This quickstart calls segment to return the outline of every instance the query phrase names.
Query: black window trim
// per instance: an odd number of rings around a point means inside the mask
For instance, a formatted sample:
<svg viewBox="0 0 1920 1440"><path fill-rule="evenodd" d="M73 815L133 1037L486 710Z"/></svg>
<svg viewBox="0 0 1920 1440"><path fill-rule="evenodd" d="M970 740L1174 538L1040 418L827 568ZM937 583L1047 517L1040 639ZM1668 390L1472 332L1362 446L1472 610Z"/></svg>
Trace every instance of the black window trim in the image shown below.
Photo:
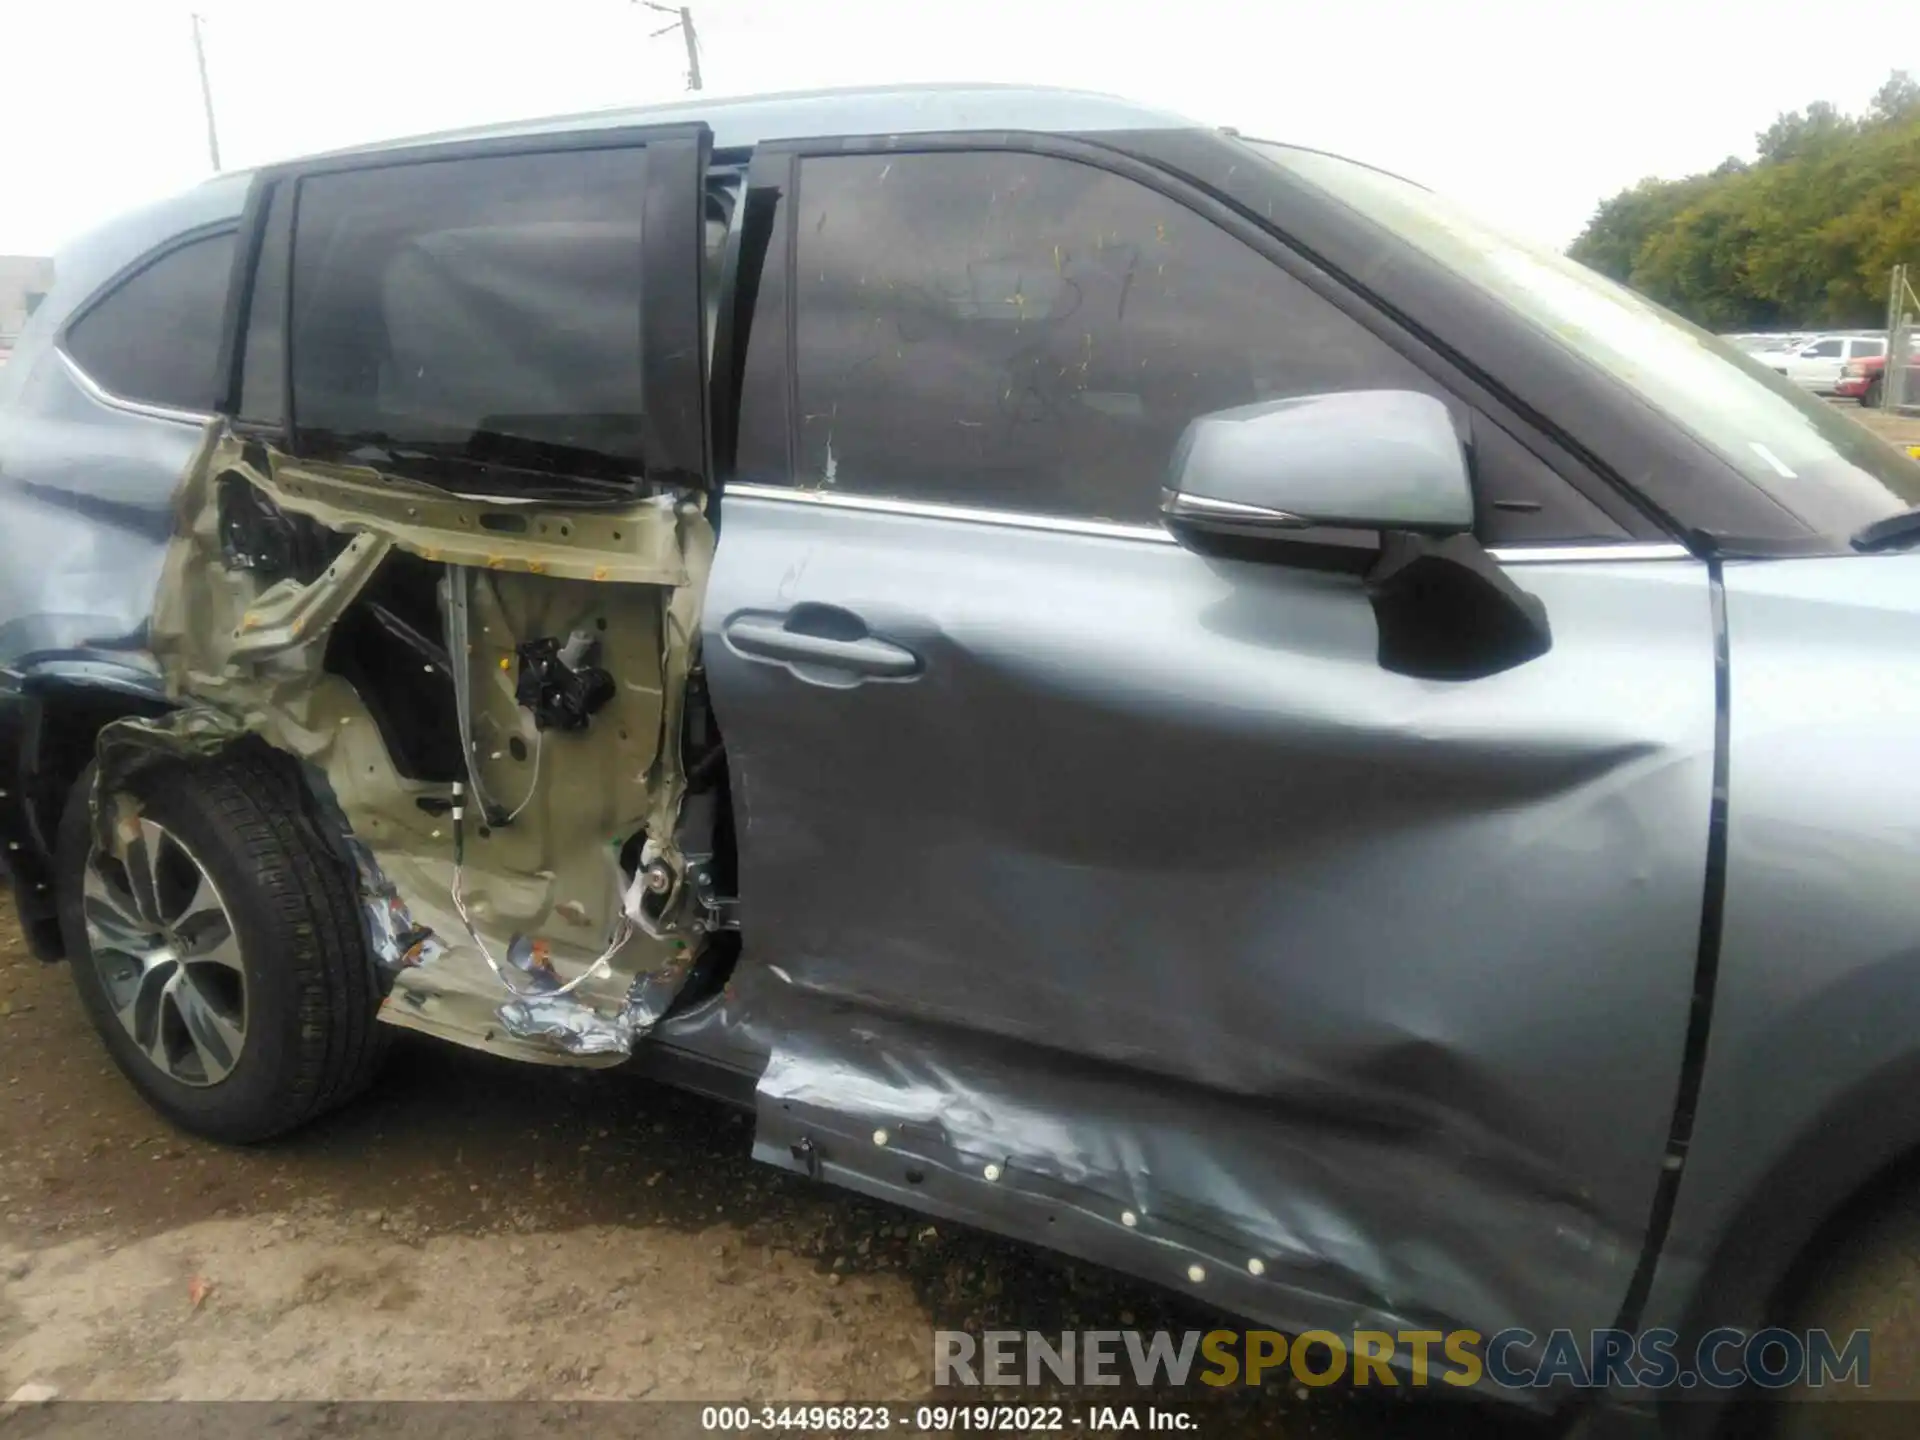
<svg viewBox="0 0 1920 1440"><path fill-rule="evenodd" d="M1270 224L1263 224L1183 171L1144 157L1129 146L1147 136L1092 136L1023 131L961 131L915 134L806 137L766 142L756 147L747 188L777 183L786 202L766 261L773 264L777 246L786 270L784 315L732 315L732 324L779 325L785 356L788 475L799 475L797 420L797 231L791 217L798 202L804 160L875 154L1002 152L1036 154L1085 164L1145 186L1224 230L1324 300L1408 362L1457 403L1503 429L1553 474L1622 529L1623 537L1615 541L1573 540L1498 547L1503 557L1542 554L1556 545L1587 558L1601 545L1619 548L1622 558L1645 551L1663 558L1685 537L1624 487L1601 475L1489 387L1450 360L1392 312L1315 261ZM761 498L772 498L773 486L737 487ZM723 308L722 335L729 331L729 315ZM1088 520L1101 534L1113 529Z"/></svg>
<svg viewBox="0 0 1920 1440"><path fill-rule="evenodd" d="M687 260L643 240L641 365L648 393L667 394L685 376L669 357L694 354L699 371L688 391L698 413L698 424L677 416L660 446L666 463L649 467L656 484L704 486L713 475L704 307L700 286L703 275L705 175L714 158L711 127L698 120L650 125L627 125L408 143L343 152L263 167L255 173L239 222L239 240L220 342L216 413L226 418L236 433L272 441L284 454L298 454L292 380L292 277L303 181L313 177L431 163L603 150L641 149L651 153L641 193L643 235L656 223L656 207L682 199L694 207L694 259L693 333L674 328L676 306L651 303L665 294L684 298L684 285L674 281L671 269ZM282 419L277 423L250 421L239 415L247 327L273 191L281 183L293 186L289 215L292 235L286 248L282 358ZM694 146L701 182L685 197L670 196L657 182L651 152L667 153L674 145Z"/></svg>
<svg viewBox="0 0 1920 1440"><path fill-rule="evenodd" d="M289 380L288 366L282 365L283 426L241 422L238 418L241 396L243 344L251 313L255 273L264 245L266 226L275 189L286 178L256 171L243 205L222 327L217 365L216 412L228 418L236 431L267 437L277 435L284 441L284 419L291 413L286 392ZM283 314L283 325L291 317Z"/></svg>
<svg viewBox="0 0 1920 1440"><path fill-rule="evenodd" d="M174 234L121 267L80 306L63 320L53 338L52 348L69 375L90 398L112 408L148 418L203 425L217 413L217 409L194 410L148 401L116 392L91 374L67 346L70 332L114 296L130 281L167 257L194 244L239 233L236 219L223 218ZM216 368L216 378L224 373Z"/></svg>

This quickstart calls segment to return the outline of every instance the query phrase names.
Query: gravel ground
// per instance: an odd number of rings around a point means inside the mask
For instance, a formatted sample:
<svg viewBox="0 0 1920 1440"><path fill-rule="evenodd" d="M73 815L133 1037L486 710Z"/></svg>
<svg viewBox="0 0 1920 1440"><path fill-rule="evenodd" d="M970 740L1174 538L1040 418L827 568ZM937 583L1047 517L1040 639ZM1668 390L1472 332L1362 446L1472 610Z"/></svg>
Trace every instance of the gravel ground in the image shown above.
<svg viewBox="0 0 1920 1440"><path fill-rule="evenodd" d="M45 966L26 953L7 896L0 896L0 1387L0 1397L31 1381L57 1387L63 1401L153 1399L954 1400L929 1388L932 1329L1214 1328L1234 1321L1099 1269L869 1201L754 1164L747 1117L624 1074L527 1068L401 1035L374 1094L296 1137L258 1149L215 1146L172 1130L113 1071L74 998L65 965ZM1472 1407L1343 1390L1217 1393L1195 1385L1176 1399L1206 1419L1202 1434L1362 1437L1532 1434ZM0 1430L37 1428L18 1414Z"/></svg>

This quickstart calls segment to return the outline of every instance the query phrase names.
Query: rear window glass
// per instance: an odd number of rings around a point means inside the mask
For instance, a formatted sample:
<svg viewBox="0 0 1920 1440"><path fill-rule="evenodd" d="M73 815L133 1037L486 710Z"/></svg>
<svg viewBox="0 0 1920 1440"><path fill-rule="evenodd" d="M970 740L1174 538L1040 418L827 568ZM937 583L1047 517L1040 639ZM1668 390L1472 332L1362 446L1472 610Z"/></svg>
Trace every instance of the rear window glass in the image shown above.
<svg viewBox="0 0 1920 1440"><path fill-rule="evenodd" d="M300 187L292 268L292 374L297 447L305 454L378 463L477 488L509 487L526 472L628 483L639 476L643 421L640 309L644 149L611 149L434 161L308 178Z"/></svg>
<svg viewBox="0 0 1920 1440"><path fill-rule="evenodd" d="M118 397L185 411L212 412L216 402L216 368L233 256L234 234L227 232L186 243L164 253L126 279L71 324L62 343L67 353L94 382Z"/></svg>

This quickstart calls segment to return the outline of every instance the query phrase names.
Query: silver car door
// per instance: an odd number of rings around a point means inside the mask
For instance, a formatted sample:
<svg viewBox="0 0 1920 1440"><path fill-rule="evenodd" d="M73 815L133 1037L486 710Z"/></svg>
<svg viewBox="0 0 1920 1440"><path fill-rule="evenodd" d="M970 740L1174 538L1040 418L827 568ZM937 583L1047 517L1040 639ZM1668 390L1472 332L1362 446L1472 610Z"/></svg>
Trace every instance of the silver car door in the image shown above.
<svg viewBox="0 0 1920 1440"><path fill-rule="evenodd" d="M1706 569L1676 546L1527 547L1504 556L1509 577L1546 605L1553 648L1519 668L1461 683L1414 679L1382 668L1370 602L1336 542L1281 565L1203 558L1173 545L1153 516L1170 447L1192 415L1257 399L1386 384L1432 388L1407 360L1166 188L1057 156L984 144L980 152L810 156L789 167L745 358L742 410L706 611L705 656L739 806L743 949L735 1000L772 1051L759 1091L762 1158L1089 1255L1285 1326L1606 1325L1637 1263L1672 1118L1700 929L1714 737L1713 636Z"/></svg>

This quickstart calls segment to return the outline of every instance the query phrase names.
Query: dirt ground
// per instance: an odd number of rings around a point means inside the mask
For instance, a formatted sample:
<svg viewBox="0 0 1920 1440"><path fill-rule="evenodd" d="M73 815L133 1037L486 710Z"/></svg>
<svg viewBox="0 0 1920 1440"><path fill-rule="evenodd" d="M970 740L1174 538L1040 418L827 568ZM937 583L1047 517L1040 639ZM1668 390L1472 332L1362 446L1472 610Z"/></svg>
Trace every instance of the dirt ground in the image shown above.
<svg viewBox="0 0 1920 1440"><path fill-rule="evenodd" d="M1099 1269L852 1196L752 1162L747 1117L623 1073L531 1069L401 1035L373 1095L289 1140L249 1150L217 1146L172 1130L113 1071L77 1003L64 965L43 965L25 950L8 897L0 898L0 1398L36 1382L71 1400L204 1399L829 1400L955 1398L930 1389L932 1329L1216 1328L1234 1321ZM1473 1406L1402 1401L1342 1389L1196 1395L1180 1395L1209 1419L1201 1433L1336 1437L1512 1433Z"/></svg>

